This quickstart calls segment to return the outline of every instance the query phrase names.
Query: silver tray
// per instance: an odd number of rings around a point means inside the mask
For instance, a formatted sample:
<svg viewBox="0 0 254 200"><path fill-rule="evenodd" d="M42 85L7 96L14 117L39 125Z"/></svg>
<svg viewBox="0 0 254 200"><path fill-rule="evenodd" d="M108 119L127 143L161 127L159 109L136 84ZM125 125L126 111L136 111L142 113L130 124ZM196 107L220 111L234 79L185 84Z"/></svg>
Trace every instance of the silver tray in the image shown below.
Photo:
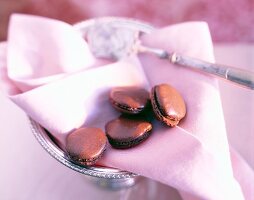
<svg viewBox="0 0 254 200"><path fill-rule="evenodd" d="M100 178L108 178L115 179L130 178L138 175L125 171L118 170L118 169L103 167L102 166L90 167L79 165L72 162L65 153L65 152L58 147L53 140L49 135L46 130L42 127L36 122L33 119L29 118L29 119L31 130L33 134L42 147L54 158L61 163L66 166L73 170L81 173L87 175Z"/></svg>

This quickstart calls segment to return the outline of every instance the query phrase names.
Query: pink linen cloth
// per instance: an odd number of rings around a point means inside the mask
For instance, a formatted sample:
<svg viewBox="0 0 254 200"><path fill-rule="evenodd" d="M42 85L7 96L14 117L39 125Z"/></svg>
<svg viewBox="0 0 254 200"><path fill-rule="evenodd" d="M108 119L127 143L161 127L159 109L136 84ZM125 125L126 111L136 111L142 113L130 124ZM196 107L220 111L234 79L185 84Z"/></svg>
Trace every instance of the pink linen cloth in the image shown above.
<svg viewBox="0 0 254 200"><path fill-rule="evenodd" d="M7 44L2 44L0 61L1 79L1 85L8 94L10 98L30 116L51 132L57 139L60 145L64 147L66 135L72 130L83 125L103 127L106 122L119 114L109 106L107 94L110 88L115 86L134 85L140 85L148 88L158 83L168 83L176 88L183 96L187 105L187 115L177 128L167 128L159 122L155 122L152 136L147 141L135 148L122 151L109 148L100 163L100 164L119 168L137 173L154 179L174 187L179 190L184 199L245 199L251 199L251 192L250 183L254 180L252 171L250 169L241 177L237 172L234 179L233 169L246 170L245 162L234 153L230 156L217 82L213 77L174 66L150 55L142 55L138 58L134 56L114 63L106 64L93 58L83 38L69 25L59 21L38 17L22 15L13 15L11 19ZM213 61L212 43L207 25L202 22L192 22L163 28L144 37L143 41L146 45L176 51L191 56L206 60Z"/></svg>

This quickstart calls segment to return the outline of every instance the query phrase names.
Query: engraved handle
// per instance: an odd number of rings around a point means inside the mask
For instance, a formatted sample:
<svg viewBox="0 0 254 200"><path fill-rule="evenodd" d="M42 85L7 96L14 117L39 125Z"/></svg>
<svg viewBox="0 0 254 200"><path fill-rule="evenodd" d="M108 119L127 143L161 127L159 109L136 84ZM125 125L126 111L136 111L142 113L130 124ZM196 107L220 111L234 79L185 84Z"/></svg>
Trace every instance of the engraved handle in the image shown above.
<svg viewBox="0 0 254 200"><path fill-rule="evenodd" d="M188 57L188 56L181 55L174 53L169 57L172 63L177 64L182 66L199 70L209 73L235 83L246 88L254 90L254 73L250 71L244 70L239 69L223 65L206 62L198 59Z"/></svg>

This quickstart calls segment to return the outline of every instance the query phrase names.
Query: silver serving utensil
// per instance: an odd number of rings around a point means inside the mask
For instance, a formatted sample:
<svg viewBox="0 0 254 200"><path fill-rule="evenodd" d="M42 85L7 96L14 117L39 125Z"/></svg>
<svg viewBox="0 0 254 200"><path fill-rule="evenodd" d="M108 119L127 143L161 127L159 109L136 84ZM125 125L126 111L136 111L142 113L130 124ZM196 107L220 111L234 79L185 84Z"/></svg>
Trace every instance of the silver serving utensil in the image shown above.
<svg viewBox="0 0 254 200"><path fill-rule="evenodd" d="M254 72L244 70L219 64L207 62L199 59L193 58L174 52L168 52L162 49L159 49L143 46L139 39L139 34L145 33L149 33L156 28L145 23L138 21L122 18L101 17L103 18L99 18L90 20L76 24L75 27L82 31L87 40L91 50L96 57L115 59L120 59L125 56L134 53L151 53L162 59L165 59L174 64L208 73L229 81L243 87L254 90Z"/></svg>

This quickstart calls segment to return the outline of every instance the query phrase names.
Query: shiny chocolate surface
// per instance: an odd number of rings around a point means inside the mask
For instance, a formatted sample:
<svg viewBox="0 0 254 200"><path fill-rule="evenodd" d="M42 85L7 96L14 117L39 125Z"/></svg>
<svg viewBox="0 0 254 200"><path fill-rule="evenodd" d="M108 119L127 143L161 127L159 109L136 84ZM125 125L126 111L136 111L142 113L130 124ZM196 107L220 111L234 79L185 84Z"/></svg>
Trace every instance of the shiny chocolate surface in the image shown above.
<svg viewBox="0 0 254 200"><path fill-rule="evenodd" d="M145 120L143 116L125 116L123 115L119 117L118 118L111 121L106 124L106 134L108 138L110 143L113 147L120 148L129 148L138 144L148 137L150 132L152 129L152 124L146 120Z"/></svg>
<svg viewBox="0 0 254 200"><path fill-rule="evenodd" d="M87 127L83 128L80 128L69 134L66 141L67 145L66 144L66 149L70 156L73 160L81 163L87 165L94 164L95 162L101 155L105 149L106 148L107 140L105 133L100 129L98 128Z"/></svg>
<svg viewBox="0 0 254 200"><path fill-rule="evenodd" d="M137 114L141 112L148 106L149 102L149 92L146 90L142 88L136 87L116 87L111 90L109 99L113 106L115 108L121 112L124 113L133 114Z"/></svg>
<svg viewBox="0 0 254 200"><path fill-rule="evenodd" d="M151 94L151 98L152 106L156 116L159 120L161 120L170 126L174 126L178 124L181 119L186 115L186 106L184 101L182 97L176 89L167 84L161 84L153 87Z"/></svg>

